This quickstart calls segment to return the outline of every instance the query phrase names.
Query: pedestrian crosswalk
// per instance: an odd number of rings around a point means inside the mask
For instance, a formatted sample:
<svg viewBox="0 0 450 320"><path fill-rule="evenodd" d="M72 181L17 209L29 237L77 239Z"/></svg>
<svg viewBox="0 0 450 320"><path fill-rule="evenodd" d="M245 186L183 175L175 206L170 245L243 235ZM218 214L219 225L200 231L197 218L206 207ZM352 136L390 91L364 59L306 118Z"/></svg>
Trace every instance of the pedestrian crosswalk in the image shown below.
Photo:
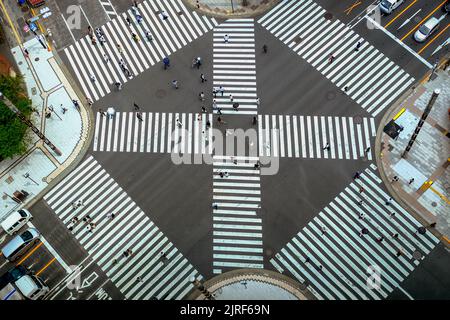
<svg viewBox="0 0 450 320"><path fill-rule="evenodd" d="M376 167L372 164L327 206L284 247L270 262L280 272L288 272L298 280L308 285L308 289L319 299L380 299L385 298L406 279L423 258L435 247L439 240L427 230L424 234L417 232L421 224L397 203L389 198L388 194L380 187L382 181L376 174Z"/></svg>
<svg viewBox="0 0 450 320"><path fill-rule="evenodd" d="M414 78L348 27L337 19L328 19L329 16L322 7L310 0L284 0L261 18L257 21L263 26L330 80L345 93L375 117L395 100L414 82Z"/></svg>
<svg viewBox="0 0 450 320"><path fill-rule="evenodd" d="M214 28L213 61L213 81L214 88L218 89L222 87L223 91L218 92L213 105L214 113L219 113L219 108L222 114L257 114L258 103L257 100L256 77L255 48L254 23L254 19L230 19Z"/></svg>
<svg viewBox="0 0 450 320"><path fill-rule="evenodd" d="M340 159L355 160L366 156L368 160L372 160L372 152L371 145L376 135L375 118L357 117L309 116L283 115L258 115L258 152L259 156L307 158Z"/></svg>
<svg viewBox="0 0 450 320"><path fill-rule="evenodd" d="M181 0L153 0L140 2L136 13L131 9L123 13L116 18L108 22L100 28L103 33L105 41L98 44L92 44L88 35L84 37L63 51L86 96L95 101L109 93L116 82L126 83L131 77L136 76L163 59L212 29L218 24L215 19L204 16L200 17L195 11L188 11ZM132 32L138 36L138 41L132 40ZM148 39L146 34L148 30L153 40ZM130 25L125 19L130 18ZM137 16L142 18L138 23ZM169 17L164 19L164 15Z"/></svg>
<svg viewBox="0 0 450 320"><path fill-rule="evenodd" d="M71 231L75 237L92 258L102 269L113 283L124 295L128 299L134 300L155 298L160 299L182 299L193 287L190 281L190 277L203 278L197 271L116 182L110 176L91 155L53 189L45 195L44 199L63 223L68 227L74 227ZM74 209L72 204L82 202L80 207ZM128 258L124 253L131 249ZM79 218L77 223L71 222L75 218ZM82 219L91 219L86 222ZM112 212L116 217L111 217ZM160 254L165 252L165 257Z"/></svg>
<svg viewBox="0 0 450 320"><path fill-rule="evenodd" d="M202 154L211 154L213 150L212 136L213 114L174 113L132 112L116 112L112 118L99 112L96 115L96 122L93 146L93 151L100 152L136 152L159 153ZM141 114L141 121L136 115Z"/></svg>
<svg viewBox="0 0 450 320"><path fill-rule="evenodd" d="M213 161L213 274L221 274L224 269L249 268L264 268L263 259L262 220L259 215L261 199L260 170L254 165L258 163L258 157L230 156L223 156L215 155Z"/></svg>
<svg viewBox="0 0 450 320"><path fill-rule="evenodd" d="M103 8L106 14L110 20L114 18L118 15L114 7L110 1L111 0L99 0L100 4Z"/></svg>

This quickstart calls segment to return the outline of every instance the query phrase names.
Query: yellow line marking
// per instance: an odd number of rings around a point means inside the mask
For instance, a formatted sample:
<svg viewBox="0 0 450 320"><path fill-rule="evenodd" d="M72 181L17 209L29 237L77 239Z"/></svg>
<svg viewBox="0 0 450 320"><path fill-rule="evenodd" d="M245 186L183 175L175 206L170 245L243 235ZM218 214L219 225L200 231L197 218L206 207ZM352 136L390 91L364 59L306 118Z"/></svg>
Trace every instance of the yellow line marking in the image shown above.
<svg viewBox="0 0 450 320"><path fill-rule="evenodd" d="M434 41L444 32L450 27L450 24L449 24L440 32L431 40L419 51L418 50L418 54L420 54Z"/></svg>
<svg viewBox="0 0 450 320"><path fill-rule="evenodd" d="M429 189L433 191L435 193L443 200L448 204L450 205L450 201L443 195L435 189L434 188L430 186Z"/></svg>
<svg viewBox="0 0 450 320"><path fill-rule="evenodd" d="M6 9L2 0L0 0L0 6L1 6L4 13L10 25L11 29L12 29L17 41L19 45L22 43L21 38L20 38L14 25L12 22L10 17Z"/></svg>
<svg viewBox="0 0 450 320"><path fill-rule="evenodd" d="M447 0L445 0L439 5L430 13L423 19L412 29L401 39L400 40L402 41L406 38L413 32L425 21L441 7L444 5Z"/></svg>
<svg viewBox="0 0 450 320"><path fill-rule="evenodd" d="M38 245L31 251L21 260L15 265L17 266L21 264L30 256L41 246L43 245L43 242L40 242L39 245Z"/></svg>
<svg viewBox="0 0 450 320"><path fill-rule="evenodd" d="M46 264L43 268L36 273L36 276L38 276L44 271L48 268L48 266L52 264L56 259L56 257L54 257L51 261Z"/></svg>
<svg viewBox="0 0 450 320"><path fill-rule="evenodd" d="M442 236L443 239L448 243L450 243L450 241L446 236Z"/></svg>
<svg viewBox="0 0 450 320"><path fill-rule="evenodd" d="M410 4L403 10L394 18L387 24L385 25L385 29L386 28L390 25L406 11L415 3L418 1L416 0L415 0Z"/></svg>
<svg viewBox="0 0 450 320"><path fill-rule="evenodd" d="M393 117L393 120L395 120L399 118L406 110L407 109L403 108Z"/></svg>
<svg viewBox="0 0 450 320"><path fill-rule="evenodd" d="M343 11L346 12L347 15L349 15L353 9L361 4L361 1L355 1L355 3L348 8Z"/></svg>

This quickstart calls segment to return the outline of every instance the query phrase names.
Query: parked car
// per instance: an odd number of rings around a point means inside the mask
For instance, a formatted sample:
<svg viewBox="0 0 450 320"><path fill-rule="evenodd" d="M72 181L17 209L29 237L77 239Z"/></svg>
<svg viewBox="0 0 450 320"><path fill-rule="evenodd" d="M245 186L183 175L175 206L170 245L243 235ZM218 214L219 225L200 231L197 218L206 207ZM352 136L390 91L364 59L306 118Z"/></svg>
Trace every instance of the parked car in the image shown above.
<svg viewBox="0 0 450 320"><path fill-rule="evenodd" d="M11 262L16 260L28 250L32 246L39 241L40 235L39 231L33 228L30 228L25 231L19 235L18 235L8 242L1 250L4 257Z"/></svg>
<svg viewBox="0 0 450 320"><path fill-rule="evenodd" d="M3 230L9 234L12 235L18 232L28 221L32 220L32 216L30 212L25 209L21 209L12 213L6 218L0 224Z"/></svg>
<svg viewBox="0 0 450 320"><path fill-rule="evenodd" d="M436 17L432 17L426 21L423 25L421 25L414 35L414 39L418 42L423 42L431 36L439 27L439 21Z"/></svg>
<svg viewBox="0 0 450 320"><path fill-rule="evenodd" d="M23 276L29 273L29 270L25 267L21 265L19 265L11 269L0 277L0 289L4 288L7 284L14 282L21 278Z"/></svg>
<svg viewBox="0 0 450 320"><path fill-rule="evenodd" d="M403 0L382 0L379 5L380 11L385 14L387 15L391 13L397 8L405 1Z"/></svg>

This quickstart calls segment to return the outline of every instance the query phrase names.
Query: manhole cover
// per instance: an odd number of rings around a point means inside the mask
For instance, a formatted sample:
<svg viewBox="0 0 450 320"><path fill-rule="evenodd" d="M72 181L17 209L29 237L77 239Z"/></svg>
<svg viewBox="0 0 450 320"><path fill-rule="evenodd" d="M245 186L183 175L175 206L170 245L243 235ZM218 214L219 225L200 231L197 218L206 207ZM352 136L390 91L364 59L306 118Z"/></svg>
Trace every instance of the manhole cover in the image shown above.
<svg viewBox="0 0 450 320"><path fill-rule="evenodd" d="M360 116L354 116L354 123L357 124L361 124L363 122L363 118Z"/></svg>
<svg viewBox="0 0 450 320"><path fill-rule="evenodd" d="M329 12L327 12L324 14L324 18L328 20L332 20L333 16L333 14Z"/></svg>
<svg viewBox="0 0 450 320"><path fill-rule="evenodd" d="M433 207L437 207L437 203L436 202L432 202L431 204Z"/></svg>
<svg viewBox="0 0 450 320"><path fill-rule="evenodd" d="M334 100L336 97L336 93L333 91L329 91L328 93L327 91L326 98L328 100Z"/></svg>
<svg viewBox="0 0 450 320"><path fill-rule="evenodd" d="M41 58L37 57L34 59L36 62L40 60L40 59Z"/></svg>
<svg viewBox="0 0 450 320"><path fill-rule="evenodd" d="M417 250L413 252L413 255L414 259L419 260L423 257L422 253L419 251Z"/></svg>
<svg viewBox="0 0 450 320"><path fill-rule="evenodd" d="M157 96L155 97L162 98L166 96L166 90L162 89L158 89L155 94Z"/></svg>
<svg viewBox="0 0 450 320"><path fill-rule="evenodd" d="M273 250L268 248L268 249L265 250L266 255L268 256L272 256L273 252Z"/></svg>
<svg viewBox="0 0 450 320"><path fill-rule="evenodd" d="M296 43L300 43L302 40L303 39L299 36L296 37L292 40Z"/></svg>

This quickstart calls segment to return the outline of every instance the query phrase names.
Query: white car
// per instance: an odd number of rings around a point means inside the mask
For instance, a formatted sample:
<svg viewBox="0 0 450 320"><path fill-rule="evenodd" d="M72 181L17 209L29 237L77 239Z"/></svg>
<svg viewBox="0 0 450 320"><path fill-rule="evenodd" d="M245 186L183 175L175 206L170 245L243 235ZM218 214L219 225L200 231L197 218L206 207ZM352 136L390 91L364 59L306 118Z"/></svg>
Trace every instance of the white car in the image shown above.
<svg viewBox="0 0 450 320"><path fill-rule="evenodd" d="M415 33L414 35L414 39L418 42L423 42L433 34L439 27L439 19L435 18L436 17L432 17L429 19L422 25L420 27Z"/></svg>
<svg viewBox="0 0 450 320"><path fill-rule="evenodd" d="M380 11L385 14L387 15L391 13L405 1L403 0L382 0L379 5Z"/></svg>
<svg viewBox="0 0 450 320"><path fill-rule="evenodd" d="M32 216L30 212L25 209L21 209L12 213L3 221L0 224L3 230L10 235L12 235L18 232L28 221L32 220Z"/></svg>

